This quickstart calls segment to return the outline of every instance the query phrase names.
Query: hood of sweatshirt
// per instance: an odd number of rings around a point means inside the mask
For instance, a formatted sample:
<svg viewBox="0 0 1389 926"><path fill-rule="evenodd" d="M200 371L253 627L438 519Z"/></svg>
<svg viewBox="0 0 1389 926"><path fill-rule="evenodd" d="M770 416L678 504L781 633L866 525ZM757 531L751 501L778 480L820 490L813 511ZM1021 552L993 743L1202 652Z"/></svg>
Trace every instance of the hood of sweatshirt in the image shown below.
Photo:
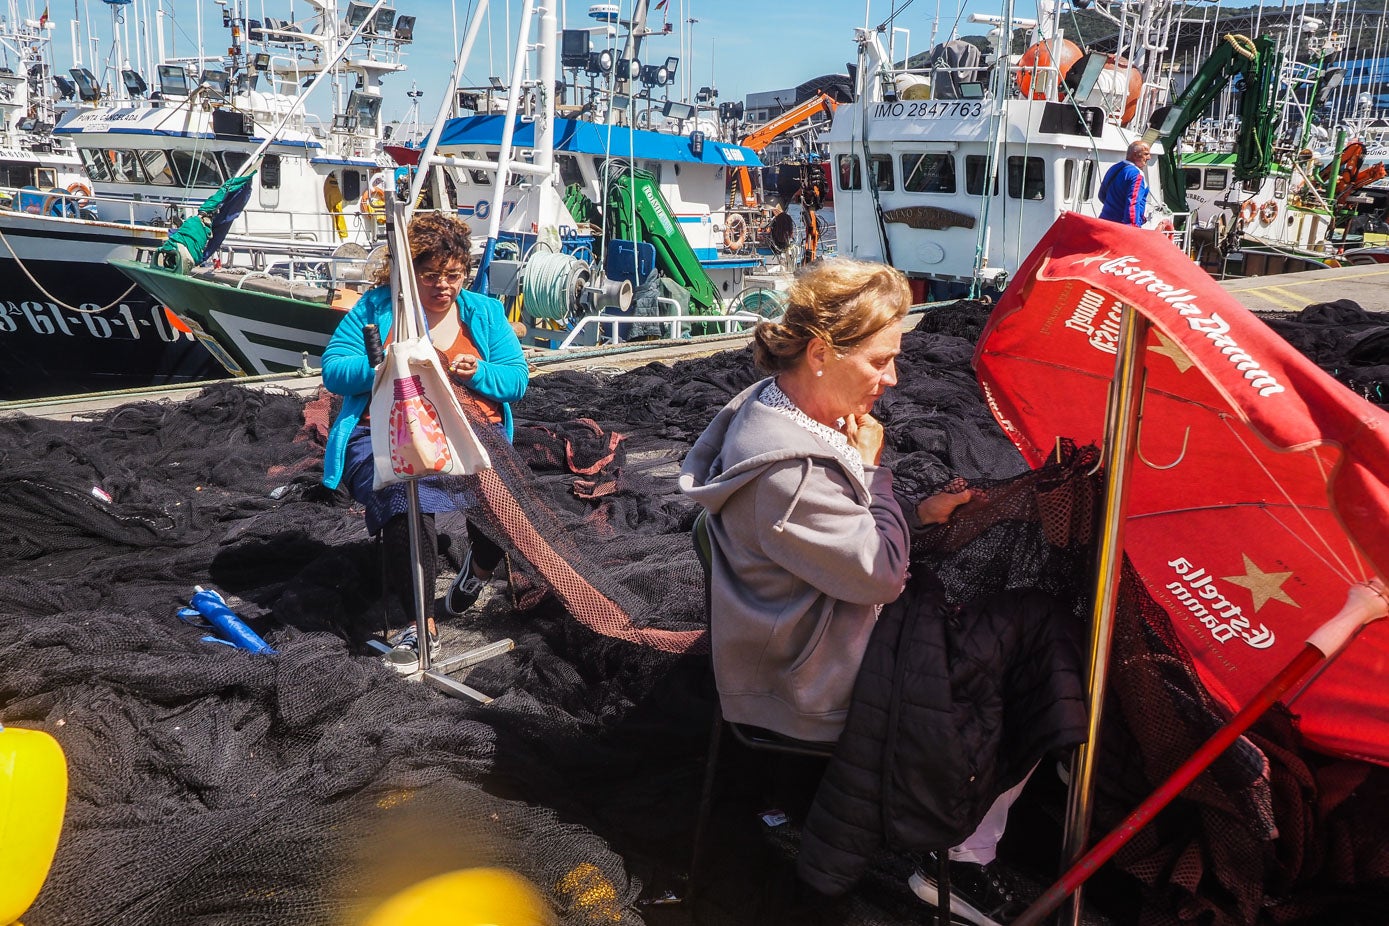
<svg viewBox="0 0 1389 926"><path fill-rule="evenodd" d="M783 414L757 400L763 389L772 381L769 377L754 384L730 401L718 414L702 434L686 457L679 478L679 489L716 515L729 497L758 476L768 465L787 460L804 460L802 486L809 475L813 459L821 459L832 463L844 472L864 505L872 501L868 487L852 473L829 443ZM793 513L800 494L799 490L782 516L783 521ZM874 468L866 467L867 474Z"/></svg>

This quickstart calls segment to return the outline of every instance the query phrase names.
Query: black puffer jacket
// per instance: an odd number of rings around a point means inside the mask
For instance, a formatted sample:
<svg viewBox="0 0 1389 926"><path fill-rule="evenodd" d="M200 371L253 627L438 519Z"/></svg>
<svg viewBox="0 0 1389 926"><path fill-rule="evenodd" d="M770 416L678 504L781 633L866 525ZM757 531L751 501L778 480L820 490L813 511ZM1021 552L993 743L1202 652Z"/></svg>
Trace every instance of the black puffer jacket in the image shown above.
<svg viewBox="0 0 1389 926"><path fill-rule="evenodd" d="M1018 783L1046 752L1079 743L1085 738L1086 712L1078 649L1068 628L1074 619L1051 597L1035 591L1001 592L957 608L947 603L934 575L913 576L901 598L885 609L875 629L856 682L846 725L806 822L798 865L800 878L824 894L837 895L849 889L864 872L872 856L885 845L897 851L941 849L958 844L974 830L997 796Z"/></svg>

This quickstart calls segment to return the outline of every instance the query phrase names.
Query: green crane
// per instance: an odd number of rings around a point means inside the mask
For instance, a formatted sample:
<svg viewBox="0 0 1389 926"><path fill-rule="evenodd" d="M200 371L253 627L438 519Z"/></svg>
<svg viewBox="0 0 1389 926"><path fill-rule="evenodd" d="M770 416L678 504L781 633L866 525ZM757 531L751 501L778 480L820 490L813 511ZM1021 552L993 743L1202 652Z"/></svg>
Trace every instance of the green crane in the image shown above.
<svg viewBox="0 0 1389 926"><path fill-rule="evenodd" d="M719 299L717 290L679 226L653 175L645 171L624 165L614 169L610 176L607 194L608 229L610 238L637 241L647 240L654 244L658 266L664 274L687 289L694 312L716 312Z"/></svg>
<svg viewBox="0 0 1389 926"><path fill-rule="evenodd" d="M1282 60L1271 38L1264 36L1254 40L1240 35L1228 34L1173 103L1157 112L1142 140L1148 143L1162 141L1162 153L1159 159L1159 176L1165 204L1175 213L1188 211L1185 186L1178 164L1177 142L1184 131L1206 111L1226 84L1239 75L1246 83L1240 99L1240 133L1236 145L1235 180L1260 180L1270 172L1274 159L1274 140L1282 117L1275 100Z"/></svg>

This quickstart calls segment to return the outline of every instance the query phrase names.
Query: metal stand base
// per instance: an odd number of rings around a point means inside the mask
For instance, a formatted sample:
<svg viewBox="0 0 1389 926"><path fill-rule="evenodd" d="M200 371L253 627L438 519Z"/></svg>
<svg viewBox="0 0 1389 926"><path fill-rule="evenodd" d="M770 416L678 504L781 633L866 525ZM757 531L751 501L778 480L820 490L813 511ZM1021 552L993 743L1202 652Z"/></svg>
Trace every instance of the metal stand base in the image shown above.
<svg viewBox="0 0 1389 926"><path fill-rule="evenodd" d="M493 698L449 677L446 673L470 667L515 649L515 642L508 637L498 641L473 648L455 656L441 659L432 666L419 669L404 677L410 680L421 681L450 696L470 698L480 703L489 703ZM391 647L376 638L367 641L370 648L384 655L391 653Z"/></svg>

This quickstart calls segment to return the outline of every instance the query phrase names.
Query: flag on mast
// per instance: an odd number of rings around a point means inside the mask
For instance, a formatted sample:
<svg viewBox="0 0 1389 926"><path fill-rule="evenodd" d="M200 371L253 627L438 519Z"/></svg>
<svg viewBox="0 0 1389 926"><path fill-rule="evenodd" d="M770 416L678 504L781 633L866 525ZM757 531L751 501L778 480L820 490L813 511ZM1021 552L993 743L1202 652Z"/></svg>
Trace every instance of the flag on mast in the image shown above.
<svg viewBox="0 0 1389 926"><path fill-rule="evenodd" d="M46 5L39 19L39 27L42 28L46 25L49 19L49 10L47 5Z"/></svg>

